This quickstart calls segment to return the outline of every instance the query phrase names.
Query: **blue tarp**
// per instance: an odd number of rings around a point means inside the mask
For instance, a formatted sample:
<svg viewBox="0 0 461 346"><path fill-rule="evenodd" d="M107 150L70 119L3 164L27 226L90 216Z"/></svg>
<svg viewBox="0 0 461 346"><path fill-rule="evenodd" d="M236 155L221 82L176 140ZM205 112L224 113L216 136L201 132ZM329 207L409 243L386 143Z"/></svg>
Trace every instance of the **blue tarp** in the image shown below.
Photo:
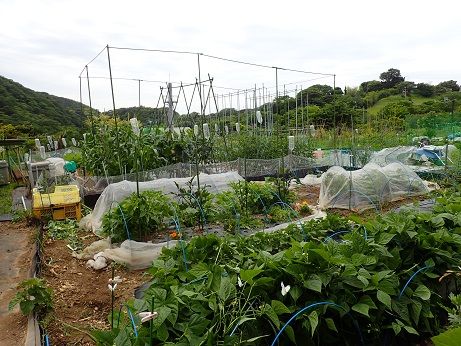
<svg viewBox="0 0 461 346"><path fill-rule="evenodd" d="M434 160L440 159L442 155L441 151L438 150L434 151L429 150L422 148L418 148L415 153L421 156L424 155L429 159L436 159Z"/></svg>

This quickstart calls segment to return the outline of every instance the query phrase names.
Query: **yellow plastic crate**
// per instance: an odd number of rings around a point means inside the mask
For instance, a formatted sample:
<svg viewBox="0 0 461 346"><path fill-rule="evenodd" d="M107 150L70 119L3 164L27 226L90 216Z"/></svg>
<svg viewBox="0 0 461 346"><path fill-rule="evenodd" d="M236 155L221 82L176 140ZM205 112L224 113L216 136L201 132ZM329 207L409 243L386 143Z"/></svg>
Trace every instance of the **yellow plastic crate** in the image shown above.
<svg viewBox="0 0 461 346"><path fill-rule="evenodd" d="M41 194L35 187L33 190L33 208L49 207L56 205L74 204L80 202L80 197L79 190L78 186L74 185L69 185L65 186L56 186L54 193L45 194Z"/></svg>
<svg viewBox="0 0 461 346"><path fill-rule="evenodd" d="M81 206L80 202L75 204L61 205L56 205L52 207L33 208L33 214L36 218L41 219L48 219L53 218L51 219L55 220L76 219L78 221L82 218L81 210Z"/></svg>
<svg viewBox="0 0 461 346"><path fill-rule="evenodd" d="M66 186L55 186L55 193L41 194L37 189L33 189L33 212L34 216L40 219L47 217L56 220L63 220L67 218L73 218L79 220L81 219L81 208L79 190L77 185L68 185Z"/></svg>

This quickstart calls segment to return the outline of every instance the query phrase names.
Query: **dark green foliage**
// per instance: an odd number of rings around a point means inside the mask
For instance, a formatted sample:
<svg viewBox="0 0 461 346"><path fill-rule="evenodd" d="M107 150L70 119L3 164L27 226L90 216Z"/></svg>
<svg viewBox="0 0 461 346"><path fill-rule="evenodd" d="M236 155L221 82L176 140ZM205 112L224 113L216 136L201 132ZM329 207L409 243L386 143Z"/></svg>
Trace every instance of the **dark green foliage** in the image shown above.
<svg viewBox="0 0 461 346"><path fill-rule="evenodd" d="M0 76L0 123L27 126L32 128L27 132L46 133L53 134L66 131L67 128L79 129L83 126L84 116L81 111L81 107L80 103L72 100L47 94L42 92L36 92L24 87L20 84L4 77ZM88 112L88 108L85 106L83 111Z"/></svg>
<svg viewBox="0 0 461 346"><path fill-rule="evenodd" d="M452 91L457 92L460 90L460 86L457 83L457 81L451 80L447 81L445 81L438 84L437 86L439 91L445 92L448 91Z"/></svg>
<svg viewBox="0 0 461 346"><path fill-rule="evenodd" d="M179 202L178 208L179 210L179 219L186 227L199 225L202 230L206 222L208 211L208 207L209 203L212 199L212 195L208 191L206 185L194 186L193 182L198 180L195 175L186 183L185 187L181 187L175 182L174 182L178 190L175 194Z"/></svg>
<svg viewBox="0 0 461 346"><path fill-rule="evenodd" d="M110 211L103 216L102 228L104 235L109 236L113 242L120 242L128 238L128 232L131 240L144 241L151 239L154 234L165 230L172 221L175 214L176 204L162 193L158 191L144 191L139 196L135 193L118 205L115 202L112 206Z"/></svg>
<svg viewBox="0 0 461 346"><path fill-rule="evenodd" d="M405 78L401 76L401 74L400 70L393 68L391 68L387 71L380 74L380 79L385 89L386 88L391 88L395 86L397 84L404 81L406 79Z"/></svg>
<svg viewBox="0 0 461 346"><path fill-rule="evenodd" d="M416 89L415 93L420 95L424 97L430 97L434 95L435 90L433 86L429 84L425 83L419 83L416 85Z"/></svg>

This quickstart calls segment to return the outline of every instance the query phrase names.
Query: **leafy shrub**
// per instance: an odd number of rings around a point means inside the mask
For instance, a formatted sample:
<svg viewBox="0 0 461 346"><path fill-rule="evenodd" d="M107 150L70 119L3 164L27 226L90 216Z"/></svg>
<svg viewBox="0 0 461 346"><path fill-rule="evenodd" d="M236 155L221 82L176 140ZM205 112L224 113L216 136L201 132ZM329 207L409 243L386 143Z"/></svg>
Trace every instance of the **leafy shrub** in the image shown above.
<svg viewBox="0 0 461 346"><path fill-rule="evenodd" d="M179 200L179 217L181 222L186 226L193 226L198 224L203 229L206 220L207 208L212 197L212 196L208 191L206 185L200 185L199 188L194 186L193 182L196 177L192 177L186 184L184 187L181 187L175 182L178 192L175 194Z"/></svg>
<svg viewBox="0 0 461 346"><path fill-rule="evenodd" d="M297 217L298 215L294 210L289 207L277 205L275 205L270 208L268 215L270 220L275 223L281 223L290 221Z"/></svg>
<svg viewBox="0 0 461 346"><path fill-rule="evenodd" d="M104 234L111 237L112 241L119 242L128 238L128 233L131 240L145 241L154 234L165 230L172 220L175 208L175 203L162 193L158 191L144 191L138 195L134 193L122 202L119 206L113 205L111 210L103 216L102 229Z"/></svg>
<svg viewBox="0 0 461 346"><path fill-rule="evenodd" d="M46 283L41 279L35 278L25 280L18 285L18 291L15 296L10 302L8 307L10 311L18 304L23 315L29 315L31 312L38 315L43 318L53 308L52 295L52 290L46 286Z"/></svg>
<svg viewBox="0 0 461 346"><path fill-rule="evenodd" d="M67 240L68 244L74 251L81 250L83 247L83 243L79 234L78 235L79 226L77 220L69 219L64 221L58 221L50 220L46 227L46 231L47 236L54 240Z"/></svg>

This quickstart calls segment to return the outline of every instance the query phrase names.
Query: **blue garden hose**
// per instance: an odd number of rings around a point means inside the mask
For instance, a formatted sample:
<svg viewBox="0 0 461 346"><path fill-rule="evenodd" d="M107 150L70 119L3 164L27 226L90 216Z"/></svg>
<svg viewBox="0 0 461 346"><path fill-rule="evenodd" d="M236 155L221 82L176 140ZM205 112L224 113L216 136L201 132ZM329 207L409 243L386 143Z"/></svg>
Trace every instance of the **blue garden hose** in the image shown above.
<svg viewBox="0 0 461 346"><path fill-rule="evenodd" d="M422 271L429 268L426 265L415 272L409 279L404 286L399 295L399 299L400 299L404 292L407 287L416 275Z"/></svg>
<svg viewBox="0 0 461 346"><path fill-rule="evenodd" d="M127 305L127 310L131 321L134 333L136 338L138 337L138 333L137 331L136 324L135 324L133 316L129 307Z"/></svg>
<svg viewBox="0 0 461 346"><path fill-rule="evenodd" d="M347 312L345 308L337 304L331 302L325 301L322 302L319 302L311 304L301 309L294 314L292 316L284 325L277 334L271 344L271 346L275 346L277 341L278 340L280 336L289 324L298 316L311 308L323 305L330 305L341 309L347 313L345 314L351 315ZM364 346L364 342L363 337L357 323L356 323L355 319L351 316L354 322L354 325L356 328L360 337L361 343Z"/></svg>

